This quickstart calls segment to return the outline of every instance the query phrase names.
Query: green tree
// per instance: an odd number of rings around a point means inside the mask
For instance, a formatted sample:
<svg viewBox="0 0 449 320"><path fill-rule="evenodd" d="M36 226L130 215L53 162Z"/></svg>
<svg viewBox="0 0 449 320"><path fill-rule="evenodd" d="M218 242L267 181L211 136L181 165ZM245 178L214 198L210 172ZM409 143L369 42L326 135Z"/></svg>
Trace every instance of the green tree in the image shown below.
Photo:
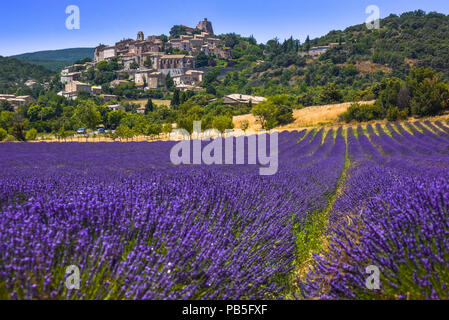
<svg viewBox="0 0 449 320"><path fill-rule="evenodd" d="M409 110L410 108L410 104L411 98L410 91L406 85L403 85L400 90L398 94L397 101L397 103L399 110Z"/></svg>
<svg viewBox="0 0 449 320"><path fill-rule="evenodd" d="M385 117L384 109L380 106L375 104L373 105L368 105L364 104L362 105L355 103L350 106L346 112L341 115L342 120L348 123L354 120L360 122L374 120L379 120Z"/></svg>
<svg viewBox="0 0 449 320"><path fill-rule="evenodd" d="M171 105L175 110L180 104L180 90L175 88L173 96L171 100Z"/></svg>
<svg viewBox="0 0 449 320"><path fill-rule="evenodd" d="M154 106L151 98L150 97L147 101L147 102L145 106L145 114L148 114L154 111Z"/></svg>
<svg viewBox="0 0 449 320"><path fill-rule="evenodd" d="M381 90L378 97L377 102L379 104L386 110L390 108L398 105L399 94L403 85L401 80L397 78L392 78L388 79L384 79L381 84Z"/></svg>
<svg viewBox="0 0 449 320"><path fill-rule="evenodd" d="M205 53L201 51L197 56L196 59L196 67L198 68L207 67L209 63L209 58Z"/></svg>
<svg viewBox="0 0 449 320"><path fill-rule="evenodd" d="M31 106L30 106L27 112L27 115L31 122L32 121L42 120L42 107L39 105L33 105Z"/></svg>
<svg viewBox="0 0 449 320"><path fill-rule="evenodd" d="M25 130L28 124L28 119L24 119L20 114L14 113L11 119L10 128L9 130L12 135L19 141L26 141L26 137Z"/></svg>
<svg viewBox="0 0 449 320"><path fill-rule="evenodd" d="M14 112L14 107L7 101L5 100L0 103L0 112L3 111L7 111Z"/></svg>
<svg viewBox="0 0 449 320"><path fill-rule="evenodd" d="M37 135L37 130L34 128L31 129L26 132L26 139L27 141L34 140L36 139Z"/></svg>
<svg viewBox="0 0 449 320"><path fill-rule="evenodd" d="M433 69L419 68L417 69L412 69L409 76L407 79L407 85L410 89L412 93L411 106L412 115L423 116L429 116L436 115L448 108L449 98L449 86L440 79Z"/></svg>
<svg viewBox="0 0 449 320"><path fill-rule="evenodd" d="M160 40L165 43L169 41L167 40L169 40L167 35L163 34L162 33L159 37Z"/></svg>
<svg viewBox="0 0 449 320"><path fill-rule="evenodd" d="M221 115L214 117L212 121L212 126L213 128L219 130L217 131L223 132L227 129L233 129L234 127L234 125L231 117L224 115Z"/></svg>
<svg viewBox="0 0 449 320"><path fill-rule="evenodd" d="M206 92L207 94L216 95L216 89L214 85L210 84L209 83L206 87Z"/></svg>
<svg viewBox="0 0 449 320"><path fill-rule="evenodd" d="M343 98L343 95L341 91L335 83L328 83L323 87L319 96L319 100L321 104L327 104L338 103L342 102Z"/></svg>
<svg viewBox="0 0 449 320"><path fill-rule="evenodd" d="M187 31L184 26L180 25L174 25L171 29L169 33L170 33L170 37L174 38L178 38L182 35L188 34L187 33Z"/></svg>
<svg viewBox="0 0 449 320"><path fill-rule="evenodd" d="M206 87L214 82L216 82L218 77L220 73L220 69L218 68L213 68L212 70L205 74L202 85Z"/></svg>
<svg viewBox="0 0 449 320"><path fill-rule="evenodd" d="M10 126L12 122L12 120L14 113L9 111L1 111L0 114L0 126L5 129L7 130Z"/></svg>
<svg viewBox="0 0 449 320"><path fill-rule="evenodd" d="M109 67L108 62L104 60L102 61L100 61L97 65L97 69L100 71L107 71Z"/></svg>
<svg viewBox="0 0 449 320"><path fill-rule="evenodd" d="M172 91L173 91L175 87L173 79L170 74L167 74L165 81L165 85L167 90Z"/></svg>
<svg viewBox="0 0 449 320"><path fill-rule="evenodd" d="M260 123L262 127L262 129L270 129L274 128L277 124L276 117L277 108L275 104L271 101L265 101L255 105L252 109L252 114L257 118Z"/></svg>
<svg viewBox="0 0 449 320"><path fill-rule="evenodd" d="M436 77L432 79L426 79L418 85L414 92L413 98L411 101L411 109L413 114L419 116L431 116L439 114L448 108L449 98L449 89L448 85L442 82Z"/></svg>
<svg viewBox="0 0 449 320"><path fill-rule="evenodd" d="M305 41L305 50L308 54L309 53L311 46L310 42L310 38L309 35L308 35Z"/></svg>
<svg viewBox="0 0 449 320"><path fill-rule="evenodd" d="M284 125L290 123L294 121L293 114L293 108L295 104L295 100L292 96L285 94L282 94L268 97L268 101L272 103L275 107L273 111L274 113L275 120L278 125Z"/></svg>
<svg viewBox="0 0 449 320"><path fill-rule="evenodd" d="M81 127L92 129L95 129L97 125L102 120L101 115L97 108L96 104L91 100L87 100L80 103L77 107L72 117L75 122Z"/></svg>
<svg viewBox="0 0 449 320"><path fill-rule="evenodd" d="M145 133L147 136L151 136L158 135L162 132L162 125L158 123L151 122L147 125Z"/></svg>
<svg viewBox="0 0 449 320"><path fill-rule="evenodd" d="M108 126L113 129L116 129L120 124L122 119L126 116L126 112L123 110L113 110L115 111L111 111L108 115Z"/></svg>
<svg viewBox="0 0 449 320"><path fill-rule="evenodd" d="M120 140L124 139L129 140L127 139L132 139L135 135L134 131L127 126L122 124L116 129L116 133L120 139Z"/></svg>
<svg viewBox="0 0 449 320"><path fill-rule="evenodd" d="M59 130L56 135L58 138L59 139L63 139L65 142L66 140L69 135L69 134L65 129L63 125Z"/></svg>
<svg viewBox="0 0 449 320"><path fill-rule="evenodd" d="M400 111L398 107L394 107L392 106L388 108L387 112L386 117L388 121L392 121L403 120L407 119L408 115L408 109L405 109Z"/></svg>
<svg viewBox="0 0 449 320"><path fill-rule="evenodd" d="M166 123L162 126L161 131L161 132L167 135L168 134L172 131L172 124L168 123Z"/></svg>

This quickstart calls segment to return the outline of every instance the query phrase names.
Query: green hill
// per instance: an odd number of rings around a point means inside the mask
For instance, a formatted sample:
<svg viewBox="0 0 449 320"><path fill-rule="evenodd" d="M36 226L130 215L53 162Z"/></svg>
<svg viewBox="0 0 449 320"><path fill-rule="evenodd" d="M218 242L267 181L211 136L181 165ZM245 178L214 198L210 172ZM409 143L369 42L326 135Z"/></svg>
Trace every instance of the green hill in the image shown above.
<svg viewBox="0 0 449 320"><path fill-rule="evenodd" d="M343 31L333 31L325 36L311 41L312 45L320 45L328 43L341 41L346 42L345 46L334 48L321 57L321 62L330 59L334 64L353 63L360 61L369 61L392 68L394 74L400 77L404 75L410 66L429 67L443 74L449 81L449 16L434 12L426 13L421 10L404 13L398 16L393 14L382 20L380 30L369 30L362 24L350 27Z"/></svg>
<svg viewBox="0 0 449 320"><path fill-rule="evenodd" d="M20 86L28 80L32 79L41 82L49 80L56 74L53 71L49 70L44 67L24 62L14 58L0 56L0 92L8 89L13 87Z"/></svg>
<svg viewBox="0 0 449 320"><path fill-rule="evenodd" d="M64 66L70 65L79 60L86 58L94 58L94 48L71 48L69 49L56 50L33 52L35 53L28 53L12 56L12 57L28 63L44 66L48 69L55 71L60 71Z"/></svg>
<svg viewBox="0 0 449 320"><path fill-rule="evenodd" d="M301 43L293 38L280 42L276 39L270 40L265 44L257 44L253 38L243 38L233 34L222 35L227 47L232 49L233 62L240 68L240 72L228 74L223 81L209 81L209 92L220 95L232 93L253 94L265 96L285 93L298 96L298 102L304 105L316 105L359 100L371 100L375 98L378 84L387 78L396 77L405 80L413 67L423 67L435 69L444 80L449 80L449 16L433 12L428 13L419 10L398 15L392 15L380 20L380 30L369 30L364 23L341 30L330 31L327 35ZM331 44L338 44L321 56L313 58L304 56L309 48Z"/></svg>

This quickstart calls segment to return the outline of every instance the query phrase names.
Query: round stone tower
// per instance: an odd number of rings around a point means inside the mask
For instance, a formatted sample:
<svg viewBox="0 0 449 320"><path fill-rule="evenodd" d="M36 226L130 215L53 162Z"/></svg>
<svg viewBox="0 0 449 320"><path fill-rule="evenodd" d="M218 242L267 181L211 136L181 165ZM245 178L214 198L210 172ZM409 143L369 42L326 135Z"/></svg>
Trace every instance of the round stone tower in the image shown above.
<svg viewBox="0 0 449 320"><path fill-rule="evenodd" d="M211 22L206 19L208 18L204 18L204 20L199 22L196 28L197 30L201 30L201 31L209 33L211 35L213 35L214 34L212 24Z"/></svg>

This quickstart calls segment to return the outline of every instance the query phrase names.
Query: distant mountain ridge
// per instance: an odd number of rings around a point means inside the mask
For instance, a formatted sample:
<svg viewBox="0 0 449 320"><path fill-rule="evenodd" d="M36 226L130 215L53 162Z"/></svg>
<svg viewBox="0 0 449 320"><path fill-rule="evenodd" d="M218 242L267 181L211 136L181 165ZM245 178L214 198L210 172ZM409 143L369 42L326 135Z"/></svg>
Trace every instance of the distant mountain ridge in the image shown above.
<svg viewBox="0 0 449 320"><path fill-rule="evenodd" d="M50 50L27 53L11 56L11 58L15 58L28 63L39 65L43 66L53 71L58 71L62 70L65 66L70 65L79 60L86 58L94 58L94 52L95 48L67 48L69 49L54 50Z"/></svg>

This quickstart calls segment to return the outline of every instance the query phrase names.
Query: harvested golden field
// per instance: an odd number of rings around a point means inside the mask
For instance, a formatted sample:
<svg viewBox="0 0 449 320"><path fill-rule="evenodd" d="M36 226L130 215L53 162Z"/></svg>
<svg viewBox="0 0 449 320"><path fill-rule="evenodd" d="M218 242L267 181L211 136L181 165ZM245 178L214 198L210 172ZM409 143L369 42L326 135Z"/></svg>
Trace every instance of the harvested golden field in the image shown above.
<svg viewBox="0 0 449 320"><path fill-rule="evenodd" d="M279 129L291 129L321 126L333 125L337 124L340 115L346 111L353 102L349 102L347 103L306 107L302 109L298 109L293 111L294 122L288 125L277 128ZM235 128L242 128L243 123L247 121L250 128L256 130L261 128L261 126L253 115L247 114L248 115L234 116L233 121ZM374 104L374 101L362 101L361 104Z"/></svg>

